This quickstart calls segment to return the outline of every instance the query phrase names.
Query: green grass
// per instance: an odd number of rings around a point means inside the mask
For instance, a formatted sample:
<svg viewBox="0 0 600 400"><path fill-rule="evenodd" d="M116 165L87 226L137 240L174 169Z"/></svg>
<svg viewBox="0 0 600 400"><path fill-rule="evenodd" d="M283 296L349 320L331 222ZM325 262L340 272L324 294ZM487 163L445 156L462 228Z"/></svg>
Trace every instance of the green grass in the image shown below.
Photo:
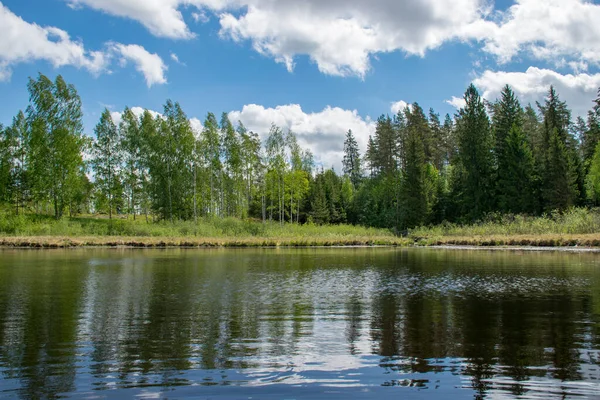
<svg viewBox="0 0 600 400"><path fill-rule="evenodd" d="M562 214L557 212L539 217L533 217L518 215L503 215L493 214L483 221L478 223L466 225L447 223L429 227L423 227L411 230L411 236L417 238L438 236L442 237L457 236L463 237L468 236L513 235L530 235L561 234L565 235L580 234L593 234L600 233L600 209L574 208Z"/></svg>
<svg viewBox="0 0 600 400"><path fill-rule="evenodd" d="M517 215L491 215L485 220L476 224L464 225L447 223L412 230L408 238L399 238L389 230L347 225L332 225L320 226L309 224L302 225L272 222L263 223L259 221L230 218L201 219L197 224L193 222L146 222L144 218L114 219L110 221L104 217L85 216L55 220L52 216L30 214L17 216L9 211L0 211L0 245L13 246L55 247L121 245L151 247L172 246L303 246L366 245L464 245L487 246L600 246L600 209L575 208L565 213L554 213L540 217L532 217Z"/></svg>
<svg viewBox="0 0 600 400"><path fill-rule="evenodd" d="M239 245L243 246L278 245L357 245L368 244L397 245L405 242L388 230L346 225L336 225L318 226L310 224L300 225L287 223L283 225L275 222L263 223L259 221L230 218L220 219L202 219L197 224L191 221L171 223L165 222L146 222L144 218L114 219L98 218L90 216L56 219L43 215L15 215L9 212L2 212L0 216L0 235L4 236L4 242L7 246L15 242L25 244L29 239L37 237L46 242L57 242L51 238L63 240L85 238L82 243L93 245L105 243L122 242L125 237L127 243L142 243L156 244L162 241L171 245L181 245L185 243L192 245Z"/></svg>
<svg viewBox="0 0 600 400"><path fill-rule="evenodd" d="M434 226L417 228L411 231L410 238L415 243L419 245L458 245L481 246L526 246L549 247L579 246L594 247L600 247L600 209L574 208L564 213L556 212L539 217L534 217L518 215L503 215L495 214L489 215L487 219L478 223L466 225L446 223Z"/></svg>

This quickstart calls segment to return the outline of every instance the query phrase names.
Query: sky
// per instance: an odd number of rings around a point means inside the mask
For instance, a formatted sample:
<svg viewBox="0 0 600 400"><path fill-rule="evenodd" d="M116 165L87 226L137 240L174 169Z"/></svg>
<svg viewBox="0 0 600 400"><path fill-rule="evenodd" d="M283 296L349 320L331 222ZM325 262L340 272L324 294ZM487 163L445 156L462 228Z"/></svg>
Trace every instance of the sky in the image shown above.
<svg viewBox="0 0 600 400"><path fill-rule="evenodd" d="M432 108L441 115L455 113L466 87L473 81L485 98L494 101L504 85L510 84L524 104L542 100L552 84L577 116L585 116L600 87L600 1L577 0L347 0L0 0L0 123L10 124L13 116L28 105L27 80L41 73L52 78L59 74L75 85L83 101L85 133L91 135L102 111L108 107L117 122L121 111L127 106L137 110L148 109L160 113L167 98L179 102L197 131L208 112L228 114L265 138L272 123L297 133L300 144L313 151L318 164L340 170L344 136L348 129L352 129L363 152L379 115L395 113L409 103L418 102L425 110Z"/></svg>

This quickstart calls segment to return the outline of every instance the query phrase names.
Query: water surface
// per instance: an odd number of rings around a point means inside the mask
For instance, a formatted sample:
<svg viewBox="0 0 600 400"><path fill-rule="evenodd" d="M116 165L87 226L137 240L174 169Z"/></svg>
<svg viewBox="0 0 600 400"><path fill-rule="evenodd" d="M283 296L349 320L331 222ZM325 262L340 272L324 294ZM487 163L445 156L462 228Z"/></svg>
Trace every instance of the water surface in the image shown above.
<svg viewBox="0 0 600 400"><path fill-rule="evenodd" d="M131 398L274 399L493 398L594 398L600 394L600 254L547 252L507 252L475 250L403 249L296 249L181 250L81 249L77 250L0 250L0 398Z"/></svg>

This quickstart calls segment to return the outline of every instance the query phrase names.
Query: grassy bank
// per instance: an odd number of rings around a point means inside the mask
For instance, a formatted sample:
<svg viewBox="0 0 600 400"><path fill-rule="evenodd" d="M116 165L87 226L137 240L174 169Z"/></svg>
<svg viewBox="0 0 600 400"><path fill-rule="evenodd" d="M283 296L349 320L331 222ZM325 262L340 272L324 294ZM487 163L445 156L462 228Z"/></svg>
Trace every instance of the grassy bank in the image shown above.
<svg viewBox="0 0 600 400"><path fill-rule="evenodd" d="M0 213L0 246L53 248L62 247L95 246L168 247L248 247L281 246L370 246L377 245L398 246L419 245L423 246L446 245L475 246L527 246L556 247L573 246L600 247L600 210L575 209L563 214L556 213L542 217L504 216L493 215L483 222L467 225L445 223L440 225L415 229L405 238L397 237L389 230L346 225L324 226L269 223L264 224L259 221L231 219L203 219L197 224L190 222L178 222L174 224L158 222L146 222L144 218L109 220L105 218L89 216L62 219L58 221L49 216L37 215L16 216L8 212Z"/></svg>
<svg viewBox="0 0 600 400"><path fill-rule="evenodd" d="M409 239L396 237L390 230L369 228L346 225L324 226L287 224L281 225L275 222L263 223L259 221L232 219L204 219L197 222L178 222L174 224L158 222L146 222L144 218L111 220L90 216L86 217L64 218L58 221L48 216L34 215L15 216L5 212L0 217L0 246L33 247L122 246L145 247L214 247L308 246L406 245L413 242Z"/></svg>
<svg viewBox="0 0 600 400"><path fill-rule="evenodd" d="M447 223L430 227L424 227L412 230L410 236L414 242L420 245L459 245L482 246L533 246L548 247L577 246L600 247L600 210L596 209L592 210L576 208L564 213L554 213L540 217L532 217L517 215L490 215L487 220L474 224L464 225Z"/></svg>

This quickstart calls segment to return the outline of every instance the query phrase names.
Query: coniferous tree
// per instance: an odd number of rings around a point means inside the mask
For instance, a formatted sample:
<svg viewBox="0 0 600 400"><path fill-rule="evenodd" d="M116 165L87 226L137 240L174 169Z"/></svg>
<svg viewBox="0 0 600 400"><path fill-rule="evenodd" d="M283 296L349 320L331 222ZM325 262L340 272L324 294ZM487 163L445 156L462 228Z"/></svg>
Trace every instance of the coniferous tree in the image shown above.
<svg viewBox="0 0 600 400"><path fill-rule="evenodd" d="M373 137L370 134L368 141L367 151L366 152L365 159L369 167L370 177L373 178L378 171L377 152L377 145Z"/></svg>
<svg viewBox="0 0 600 400"><path fill-rule="evenodd" d="M592 158L590 161L589 170L586 180L587 196L594 206L600 206L600 143L597 143L596 150Z"/></svg>
<svg viewBox="0 0 600 400"><path fill-rule="evenodd" d="M528 194L532 190L531 181L531 174L533 170L532 158L523 129L524 120L523 116L524 112L518 100L510 86L506 85L502 90L500 99L493 107L493 112L492 124L495 142L494 152L496 159L496 193L498 197L498 209L503 212L522 212L531 211L531 205L525 206L525 203L532 204L521 199L524 194L518 188L528 189Z"/></svg>
<svg viewBox="0 0 600 400"><path fill-rule="evenodd" d="M577 153L574 143L569 131L570 123L570 113L565 102L560 100L554 88L551 86L544 105L538 104L543 117L542 134L543 146L540 150L542 154L541 176L543 205L545 210L550 211L557 209L563 210L576 204L580 193L578 187L579 175Z"/></svg>
<svg viewBox="0 0 600 400"><path fill-rule="evenodd" d="M402 228L408 227L411 228L423 224L427 217L426 180L427 176L425 147L423 137L426 137L429 131L428 122L421 107L415 102L411 108L406 110L407 130L405 144L405 158L403 164L403 169L401 191L401 200Z"/></svg>
<svg viewBox="0 0 600 400"><path fill-rule="evenodd" d="M466 106L460 110L457 119L458 151L458 157L460 178L458 184L457 198L462 214L473 220L481 217L487 212L492 211L493 201L493 182L492 178L493 166L492 150L493 146L490 124L483 102L475 86L471 84L464 95Z"/></svg>
<svg viewBox="0 0 600 400"><path fill-rule="evenodd" d="M436 169L441 170L448 162L448 139L446 136L446 131L443 127L440 121L439 115L431 108L429 111L429 129L431 133L432 140L431 141L431 158L427 161L431 162Z"/></svg>
<svg viewBox="0 0 600 400"><path fill-rule="evenodd" d="M591 161L594 156L597 145L600 141L600 88L598 91L598 97L595 99L593 108L588 113L586 128L581 140L581 144L584 163L587 171L588 170L592 161Z"/></svg>
<svg viewBox="0 0 600 400"><path fill-rule="evenodd" d="M11 145L12 140L9 128L4 129L4 125L0 124L0 203L8 202L11 196L10 186L11 188L11 166L12 162Z"/></svg>
<svg viewBox="0 0 600 400"><path fill-rule="evenodd" d="M362 176L361 159L357 142L353 134L352 130L348 130L344 143L343 173L349 177L354 187L358 187Z"/></svg>
<svg viewBox="0 0 600 400"><path fill-rule="evenodd" d="M505 139L505 144L502 151L502 171L498 171L498 192L499 198L498 203L500 211L515 213L530 213L534 211L536 206L536 200L533 183L534 160L527 139L522 129L515 123Z"/></svg>

